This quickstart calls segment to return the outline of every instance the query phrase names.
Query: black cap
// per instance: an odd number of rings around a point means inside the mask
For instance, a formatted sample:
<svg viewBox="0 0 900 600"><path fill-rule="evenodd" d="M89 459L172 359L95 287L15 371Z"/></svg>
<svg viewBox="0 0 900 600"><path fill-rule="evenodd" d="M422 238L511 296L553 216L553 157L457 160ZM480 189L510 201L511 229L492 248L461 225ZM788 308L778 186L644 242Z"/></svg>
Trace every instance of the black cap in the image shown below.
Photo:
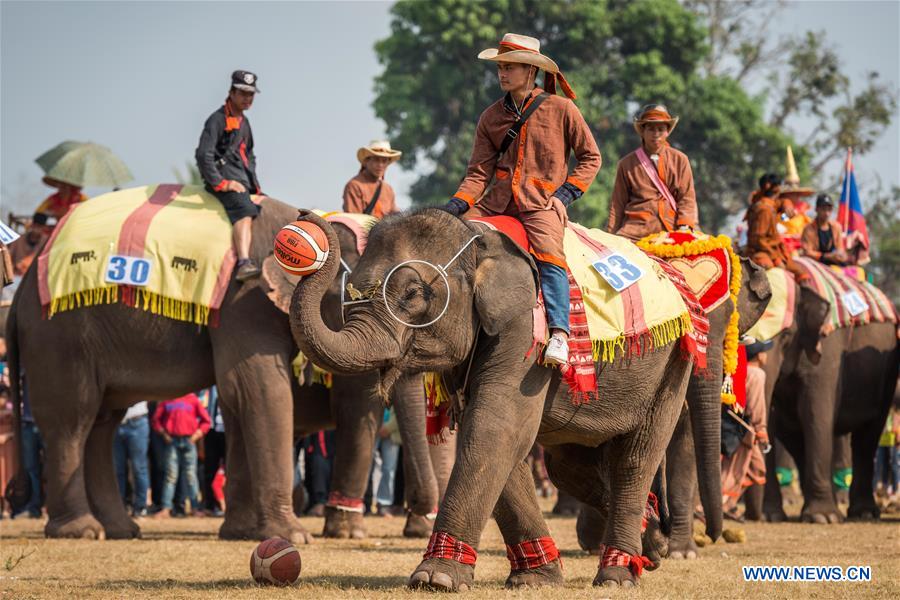
<svg viewBox="0 0 900 600"><path fill-rule="evenodd" d="M770 350L774 344L772 340L767 340L765 341L757 341L751 344L745 346L746 355L748 360L755 358L760 353Z"/></svg>
<svg viewBox="0 0 900 600"><path fill-rule="evenodd" d="M768 186L780 186L782 182L782 178L778 175L774 173L767 173L759 178L758 183L760 189L764 189Z"/></svg>
<svg viewBox="0 0 900 600"><path fill-rule="evenodd" d="M833 202L830 197L826 194L821 194L817 196L816 202L816 206L815 204L816 209L823 207L833 208L834 206Z"/></svg>
<svg viewBox="0 0 900 600"><path fill-rule="evenodd" d="M248 71L241 70L237 70L232 73L231 80L232 87L244 91L256 93L260 92L256 85L258 79L256 74Z"/></svg>

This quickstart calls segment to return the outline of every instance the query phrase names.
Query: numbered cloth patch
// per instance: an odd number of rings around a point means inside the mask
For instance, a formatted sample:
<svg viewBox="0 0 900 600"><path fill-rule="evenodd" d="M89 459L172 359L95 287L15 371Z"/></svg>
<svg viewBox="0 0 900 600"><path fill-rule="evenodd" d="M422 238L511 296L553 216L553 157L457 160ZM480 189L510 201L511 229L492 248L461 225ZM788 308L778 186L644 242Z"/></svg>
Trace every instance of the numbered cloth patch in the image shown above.
<svg viewBox="0 0 900 600"><path fill-rule="evenodd" d="M235 260L232 244L232 229L221 203L200 187L163 184L119 191L103 195L75 205L62 219L38 259L38 280L40 300L48 317L63 311L99 304L122 303L178 320L207 324L211 313L221 306Z"/></svg>
<svg viewBox="0 0 900 600"><path fill-rule="evenodd" d="M897 323L897 314L894 306L882 291L866 281L860 281L808 257L799 257L794 260L810 275L810 284L815 291L829 302L829 312L826 320L827 330L873 322L888 322Z"/></svg>

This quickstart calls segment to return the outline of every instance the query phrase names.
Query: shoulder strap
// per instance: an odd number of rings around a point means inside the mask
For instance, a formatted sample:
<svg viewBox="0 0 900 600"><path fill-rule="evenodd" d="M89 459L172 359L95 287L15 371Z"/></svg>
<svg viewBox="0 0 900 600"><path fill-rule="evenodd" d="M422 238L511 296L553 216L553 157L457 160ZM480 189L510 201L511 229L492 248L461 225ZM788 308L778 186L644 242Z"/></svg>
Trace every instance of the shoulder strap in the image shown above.
<svg viewBox="0 0 900 600"><path fill-rule="evenodd" d="M498 157L502 157L512 143L517 137L522 127L528 119L550 94L546 92L543 92L537 96L520 116L516 122L507 130L498 153Z"/></svg>
<svg viewBox="0 0 900 600"><path fill-rule="evenodd" d="M665 198L673 210L677 211L677 204L672 194L663 181L659 177L658 172L643 148L639 147L636 153L642 167L657 189L662 197Z"/></svg>
<svg viewBox="0 0 900 600"><path fill-rule="evenodd" d="M371 215L375 207L380 196L383 180L380 180L370 201L363 211L363 213L367 215Z"/></svg>

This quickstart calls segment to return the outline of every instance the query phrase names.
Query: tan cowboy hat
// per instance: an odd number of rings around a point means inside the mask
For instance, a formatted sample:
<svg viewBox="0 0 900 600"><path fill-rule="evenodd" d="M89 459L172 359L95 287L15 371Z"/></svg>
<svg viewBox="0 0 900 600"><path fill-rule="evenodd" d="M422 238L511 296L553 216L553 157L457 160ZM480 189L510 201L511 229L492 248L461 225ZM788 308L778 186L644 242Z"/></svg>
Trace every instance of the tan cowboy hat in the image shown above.
<svg viewBox="0 0 900 600"><path fill-rule="evenodd" d="M485 49L477 55L479 59L497 62L507 62L518 63L536 66L545 72L544 85L544 91L555 95L557 82L567 97L574 100L576 95L557 65L552 59L540 53L540 41L533 37L512 33L506 33L496 48Z"/></svg>
<svg viewBox="0 0 900 600"><path fill-rule="evenodd" d="M655 122L661 122L667 125L669 133L673 131L679 121L679 117L675 116L671 116L668 110L664 105L658 104L648 104L641 108L633 117L633 122L636 132L640 135L643 127L646 123Z"/></svg>
<svg viewBox="0 0 900 600"><path fill-rule="evenodd" d="M364 163L366 159L373 156L389 158L392 163L397 161L401 157L402 152L398 150L392 149L389 142L385 140L372 140L368 146L360 147L357 152L357 158L360 163Z"/></svg>
<svg viewBox="0 0 900 600"><path fill-rule="evenodd" d="M508 62L532 65L550 73L559 73L559 67L552 59L540 53L540 41L533 37L512 33L508 33L503 36L498 48L488 48L478 54L479 59L497 62Z"/></svg>

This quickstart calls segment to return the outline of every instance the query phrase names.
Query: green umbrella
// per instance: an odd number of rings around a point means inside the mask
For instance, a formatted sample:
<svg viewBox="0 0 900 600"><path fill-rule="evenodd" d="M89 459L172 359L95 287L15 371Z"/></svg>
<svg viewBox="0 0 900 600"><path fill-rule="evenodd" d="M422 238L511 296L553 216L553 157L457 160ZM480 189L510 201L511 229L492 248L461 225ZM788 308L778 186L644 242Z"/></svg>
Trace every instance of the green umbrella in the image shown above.
<svg viewBox="0 0 900 600"><path fill-rule="evenodd" d="M65 141L46 152L36 159L37 164L42 167L48 178L81 187L118 187L134 179L126 165L107 148L98 144L70 141Z"/></svg>

